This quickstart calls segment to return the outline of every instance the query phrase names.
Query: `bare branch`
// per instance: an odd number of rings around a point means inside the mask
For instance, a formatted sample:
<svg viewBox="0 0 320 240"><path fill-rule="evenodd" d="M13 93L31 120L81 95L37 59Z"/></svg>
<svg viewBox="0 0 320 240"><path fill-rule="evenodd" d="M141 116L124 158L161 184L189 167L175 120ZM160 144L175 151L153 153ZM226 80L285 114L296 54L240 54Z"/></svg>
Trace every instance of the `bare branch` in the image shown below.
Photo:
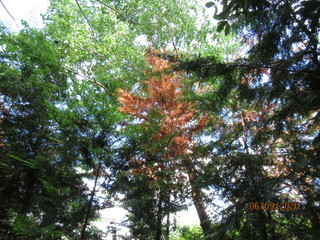
<svg viewBox="0 0 320 240"><path fill-rule="evenodd" d="M12 15L8 10L1 0L0 1L0 2L3 7L10 16L14 21L18 28L20 29L20 28L15 19Z"/></svg>

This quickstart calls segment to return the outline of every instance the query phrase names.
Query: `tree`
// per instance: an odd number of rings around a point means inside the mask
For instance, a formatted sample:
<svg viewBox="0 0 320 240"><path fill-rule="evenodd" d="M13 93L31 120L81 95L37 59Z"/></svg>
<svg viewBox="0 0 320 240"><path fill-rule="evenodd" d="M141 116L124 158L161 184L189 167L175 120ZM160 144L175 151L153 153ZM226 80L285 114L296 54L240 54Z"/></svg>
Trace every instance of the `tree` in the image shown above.
<svg viewBox="0 0 320 240"><path fill-rule="evenodd" d="M158 1L51 0L48 12L44 15L45 27L39 31L26 26L19 33L11 33L1 26L0 55L0 172L3 177L0 181L0 239L88 239L99 238L99 233L90 225L100 210L110 206L123 193L122 203L129 212L128 221L133 237L140 239L170 239L171 215L186 207L186 199L191 199L196 207L205 239L316 239L319 234L319 81L319 21L320 9L318 1L262 1L240 0L220 1L223 9L215 14L218 24L217 29L204 17L197 19L203 9L191 1ZM298 202L301 210L269 210L265 207L282 202ZM198 230L184 230L181 237L202 238ZM214 198L225 201L226 206L218 208ZM216 31L223 31L229 36L217 35ZM148 44L152 46L145 56L145 49ZM215 6L211 1L207 6Z"/></svg>
<svg viewBox="0 0 320 240"><path fill-rule="evenodd" d="M17 34L9 33L2 27L1 50L1 83L0 88L2 105L1 118L1 166L0 170L3 177L1 181L1 238L16 239L19 234L22 239L36 238L51 239L71 234L78 225L82 218L83 205L86 201L86 196L81 177L73 167L74 159L61 154L63 142L60 137L58 124L53 117L54 113L60 114L57 105L63 103L67 87L67 75L61 68L61 55L56 50L55 46L47 37L46 33L25 26L24 30Z"/></svg>
<svg viewBox="0 0 320 240"><path fill-rule="evenodd" d="M182 184L183 179L185 179L184 173L187 173L191 187L192 198L197 210L203 231L206 235L210 234L211 223L205 209L203 201L203 194L195 183L197 176L197 172L193 162L188 155L192 150L193 138L195 134L202 130L209 119L208 116L203 116L197 119L197 115L192 102L183 100L182 96L184 87L182 82L183 72L170 72L169 61L160 57L161 52L150 49L146 56L146 60L152 67L151 72L146 72L147 81L142 82L146 85L143 91L144 96L139 96L136 94L120 90L120 95L118 99L122 105L120 111L135 117L135 121L141 122L139 124L144 134L144 146L141 152L130 159L130 164L133 169L133 173L142 173L157 182L165 183L164 186L159 185L160 196L164 193L170 202L171 183ZM160 197L158 206L162 205ZM160 235L155 239L160 239ZM161 218L159 222L161 225Z"/></svg>
<svg viewBox="0 0 320 240"><path fill-rule="evenodd" d="M232 62L226 62L214 56L181 61L179 69L188 71L202 79L201 84L208 87L200 96L196 96L203 104L202 112L211 111L223 118L211 126L214 141L206 146L208 156L211 156L211 163L205 166L204 184L220 192L229 203L229 207L225 209L220 227L215 232L217 237L237 239L277 239L295 237L301 239L316 239L319 234L319 209L316 202L319 197L319 183L318 179L319 167L318 129L319 101L318 77L319 67L319 1L221 1L223 8L222 12L214 16L220 20L218 30L224 30L227 34L231 29L236 30L248 49L247 53ZM259 202L297 201L303 206L300 212L288 211L282 212L278 215L272 211L249 211L247 203L252 200ZM209 8L215 4L210 2L206 4Z"/></svg>
<svg viewBox="0 0 320 240"><path fill-rule="evenodd" d="M1 182L1 215L1 221L4 237L7 233L14 239L18 233L24 238L54 238L48 232L73 238L90 238L88 229L95 212L110 205L109 193L114 178L125 165L122 159L116 159L117 146L120 140L116 126L122 117L117 110L118 104L116 91L119 87L132 86L136 83L135 79L145 77L141 70L146 66L143 60L144 42L139 42L138 38L144 38L153 45L170 45L174 48L196 49L210 31L205 23L199 24L186 13L196 15L200 7L187 1L167 1L160 4L153 1L103 1L59 1L51 0L48 12L44 15L45 27L39 31L29 28L26 23L24 29L17 33L9 33L1 26L1 120L1 172L5 177L5 182ZM104 200L96 196L99 189L105 189L108 194ZM94 189L87 189L84 179L96 182ZM34 231L28 231L27 224L31 224ZM175 207L171 199L171 210ZM187 6L193 9L180 8ZM14 170L11 165L17 166ZM9 221L14 223L11 227Z"/></svg>
<svg viewBox="0 0 320 240"><path fill-rule="evenodd" d="M144 78L143 70L145 66L143 59L145 42L138 42L138 38L147 39L144 41L156 46L169 45L175 48L195 49L194 41L201 43L200 39L204 39L212 31L207 28L208 24L196 24L196 18L190 18L188 14L195 14L199 9L198 5L187 2L166 1L160 4L153 1L140 1L138 5L137 1L66 1L52 1L48 12L45 16L46 25L45 29L50 33L51 38L55 41L60 52L64 54L63 68L72 73L70 77L73 97L68 98L68 109L65 113L67 117L70 111L72 116L77 113L86 115L85 120L81 122L76 121L72 123L66 121L69 127L75 124L79 127L79 131L74 136L84 137L81 133L84 129L80 128L81 124L89 125L97 119L104 119L94 129L88 128L88 132L97 132L100 127L103 133L107 128L114 141L115 145L122 140L117 137L116 124L119 119L115 90L127 86L132 86L137 83L135 79ZM108 165L102 166L115 173L124 168L122 159L115 160ZM75 140L80 145L93 153L92 149L87 148L88 142ZM192 9L188 9L184 7L189 5Z"/></svg>

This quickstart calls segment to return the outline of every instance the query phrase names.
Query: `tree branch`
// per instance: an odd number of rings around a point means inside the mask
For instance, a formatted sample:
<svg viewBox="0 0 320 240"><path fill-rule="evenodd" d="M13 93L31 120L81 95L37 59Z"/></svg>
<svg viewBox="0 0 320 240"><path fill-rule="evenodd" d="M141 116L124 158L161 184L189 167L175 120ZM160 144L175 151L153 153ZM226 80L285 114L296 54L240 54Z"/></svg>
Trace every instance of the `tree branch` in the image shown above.
<svg viewBox="0 0 320 240"><path fill-rule="evenodd" d="M20 29L20 28L15 19L12 15L8 10L1 0L0 1L1 4L5 10L14 21L18 28Z"/></svg>
<svg viewBox="0 0 320 240"><path fill-rule="evenodd" d="M109 91L106 87L95 79L92 79L77 72L67 67L61 67L63 68L70 72L71 72L79 76L84 78L86 80L97 85L102 88L103 88L106 93L110 95L115 95Z"/></svg>
<svg viewBox="0 0 320 240"><path fill-rule="evenodd" d="M85 18L91 30L93 36L94 38L94 29L86 15L83 11L78 1L79 0L75 0L77 5L80 10L82 14Z"/></svg>
<svg viewBox="0 0 320 240"><path fill-rule="evenodd" d="M159 24L159 22L155 23L147 22L149 23L139 23L131 19L123 13L112 7L108 5L104 2L100 0L95 0L104 6L110 9L118 14L122 16L130 22L137 25L141 25L154 24Z"/></svg>

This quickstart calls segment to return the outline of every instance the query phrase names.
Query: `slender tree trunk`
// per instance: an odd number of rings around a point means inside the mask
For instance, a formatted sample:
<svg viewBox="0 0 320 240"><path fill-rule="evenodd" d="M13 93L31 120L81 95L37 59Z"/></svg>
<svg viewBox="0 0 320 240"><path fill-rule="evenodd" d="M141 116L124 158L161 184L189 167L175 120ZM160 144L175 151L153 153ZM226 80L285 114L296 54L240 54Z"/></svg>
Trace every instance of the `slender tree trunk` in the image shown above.
<svg viewBox="0 0 320 240"><path fill-rule="evenodd" d="M313 203L315 201L310 197L308 197L307 200L307 208L311 210L310 212L309 219L310 219L313 232L312 235L315 236L319 236L320 232L320 227L319 214L316 208ZM313 210L315 211L312 211Z"/></svg>
<svg viewBox="0 0 320 240"><path fill-rule="evenodd" d="M265 213L260 211L259 213L260 217L260 222L261 230L260 228L262 238L263 240L267 240L269 239L266 227L266 218Z"/></svg>
<svg viewBox="0 0 320 240"><path fill-rule="evenodd" d="M272 219L271 212L269 211L267 211L267 216L269 224L270 222L270 227L271 231L270 232L271 236L270 234L270 240L277 240L276 234L274 233L276 233L275 228L275 224L272 223Z"/></svg>
<svg viewBox="0 0 320 240"><path fill-rule="evenodd" d="M242 111L240 114L241 118L241 122L243 131L243 136L244 148L246 153L249 154L248 140L247 133L247 129L245 123L244 117ZM239 103L238 105L239 109L240 109Z"/></svg>
<svg viewBox="0 0 320 240"><path fill-rule="evenodd" d="M36 170L31 168L28 168L26 172L26 178L25 183L26 181L26 187L25 194L23 200L23 207L21 210L21 214L25 215L31 210L32 202L32 198L36 188L37 179L36 174ZM29 143L32 147L32 151L33 153L32 160L36 160L35 159L37 155L36 154L38 148L34 146L33 147L32 141L31 139Z"/></svg>
<svg viewBox="0 0 320 240"><path fill-rule="evenodd" d="M159 198L158 207L157 216L157 220L156 233L155 240L161 240L162 234L162 211L163 213L162 204L162 192L160 189Z"/></svg>
<svg viewBox="0 0 320 240"><path fill-rule="evenodd" d="M166 205L167 214L166 218L167 216L166 223L166 237L165 235L166 240L169 240L170 228L170 206L171 208L170 203L170 194L169 194Z"/></svg>
<svg viewBox="0 0 320 240"><path fill-rule="evenodd" d="M80 239L83 240L85 240L85 232L89 221L90 215L91 210L92 208L94 197L96 193L97 183L99 176L101 165L100 161L99 160L97 171L95 177L94 186L92 191L91 192L89 203L87 209L85 218L83 226L82 226Z"/></svg>
<svg viewBox="0 0 320 240"><path fill-rule="evenodd" d="M26 175L26 188L25 193L23 199L23 206L20 213L24 215L25 215L30 211L31 207L32 198L35 190L36 178L34 169L28 169Z"/></svg>
<svg viewBox="0 0 320 240"><path fill-rule="evenodd" d="M212 223L206 211L205 205L204 202L204 195L200 188L196 186L195 182L197 175L196 177L196 172L192 165L192 161L188 160L187 163L187 171L189 179L189 181L191 185L191 190L193 202L197 212L200 221L200 225L207 240L208 239L210 238L207 238L210 233L211 235L213 231L212 228Z"/></svg>
<svg viewBox="0 0 320 240"><path fill-rule="evenodd" d="M85 240L85 233L88 223L90 215L90 213L92 208L93 200L95 195L95 191L96 183L95 181L94 189L92 190L89 202L87 209L85 218L84 223L81 230L81 235L80 239L83 240Z"/></svg>

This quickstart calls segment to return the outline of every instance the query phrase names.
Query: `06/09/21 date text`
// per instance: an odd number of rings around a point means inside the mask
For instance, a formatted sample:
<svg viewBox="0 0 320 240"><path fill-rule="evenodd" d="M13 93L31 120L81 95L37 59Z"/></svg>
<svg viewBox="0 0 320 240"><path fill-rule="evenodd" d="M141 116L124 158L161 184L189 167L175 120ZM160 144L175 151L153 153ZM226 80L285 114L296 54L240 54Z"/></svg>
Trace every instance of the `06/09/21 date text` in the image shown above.
<svg viewBox="0 0 320 240"><path fill-rule="evenodd" d="M281 210L285 211L296 210L300 210L301 208L301 204L297 202L250 202L249 205L249 209L252 210Z"/></svg>

